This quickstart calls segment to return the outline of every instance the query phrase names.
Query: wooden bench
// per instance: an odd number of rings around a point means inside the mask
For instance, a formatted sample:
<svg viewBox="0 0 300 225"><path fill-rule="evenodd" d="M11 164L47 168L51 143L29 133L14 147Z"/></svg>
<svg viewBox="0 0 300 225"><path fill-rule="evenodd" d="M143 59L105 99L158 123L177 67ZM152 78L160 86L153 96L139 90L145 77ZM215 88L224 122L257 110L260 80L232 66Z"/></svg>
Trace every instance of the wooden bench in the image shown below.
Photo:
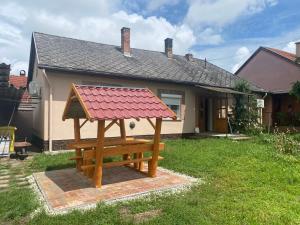
<svg viewBox="0 0 300 225"><path fill-rule="evenodd" d="M120 155L126 155L130 156L126 159L121 161L107 162L103 162L103 168L107 168L111 167L127 165L134 164L133 167L140 171L144 170L143 169L143 162L147 161L148 163L153 157L144 157L143 154L145 152L153 152L153 142L148 140L142 139L137 139L129 138L125 140L127 141L117 139L104 142L104 148L102 153L103 157L112 157ZM94 172L96 155L96 150L95 150L97 143L92 141L80 141L82 142L73 143L68 146L78 149L81 149L81 156L70 157L70 160L81 160L80 168L86 176L92 177ZM159 143L159 149L160 151L164 149L164 143ZM159 157L159 161L164 158Z"/></svg>

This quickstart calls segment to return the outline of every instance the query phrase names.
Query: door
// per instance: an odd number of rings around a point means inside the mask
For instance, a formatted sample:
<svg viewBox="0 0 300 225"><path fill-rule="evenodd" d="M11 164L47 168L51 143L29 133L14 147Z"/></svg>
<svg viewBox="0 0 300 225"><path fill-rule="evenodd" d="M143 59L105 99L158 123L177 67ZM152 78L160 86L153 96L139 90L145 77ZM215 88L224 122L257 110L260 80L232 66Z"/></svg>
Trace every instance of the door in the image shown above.
<svg viewBox="0 0 300 225"><path fill-rule="evenodd" d="M205 102L205 115L206 127L206 131L213 131L213 99L211 98L207 98Z"/></svg>
<svg viewBox="0 0 300 225"><path fill-rule="evenodd" d="M217 98L215 99L214 110L214 131L216 132L223 133L227 133L228 131L227 111L227 105L228 107L227 99L225 98Z"/></svg>
<svg viewBox="0 0 300 225"><path fill-rule="evenodd" d="M205 114L205 98L203 97L199 97L198 114L198 126L200 130L200 132L206 131Z"/></svg>

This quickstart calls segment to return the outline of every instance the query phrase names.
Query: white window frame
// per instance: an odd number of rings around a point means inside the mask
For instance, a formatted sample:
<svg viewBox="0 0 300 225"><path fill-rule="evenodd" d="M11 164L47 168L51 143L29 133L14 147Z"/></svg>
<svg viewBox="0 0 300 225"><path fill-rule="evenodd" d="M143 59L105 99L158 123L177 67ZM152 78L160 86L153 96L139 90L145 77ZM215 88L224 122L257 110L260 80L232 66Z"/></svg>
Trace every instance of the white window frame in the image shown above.
<svg viewBox="0 0 300 225"><path fill-rule="evenodd" d="M168 101L167 103L166 99L169 99L170 102L172 101L175 102L173 101L178 101L178 103L176 104L172 104L172 105L174 105L178 106L178 112L173 112L176 114L177 118L177 120L181 120L181 114L182 108L181 110L182 100L183 96L182 95L174 94L168 94L162 93L161 95L161 99L165 104L169 106L171 105L170 103L168 105Z"/></svg>

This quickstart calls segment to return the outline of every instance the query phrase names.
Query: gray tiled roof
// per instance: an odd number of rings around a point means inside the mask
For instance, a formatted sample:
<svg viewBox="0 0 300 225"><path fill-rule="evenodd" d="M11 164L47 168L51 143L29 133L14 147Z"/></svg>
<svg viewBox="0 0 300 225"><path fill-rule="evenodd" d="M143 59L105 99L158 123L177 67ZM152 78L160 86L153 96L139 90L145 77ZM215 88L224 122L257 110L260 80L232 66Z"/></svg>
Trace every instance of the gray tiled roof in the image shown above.
<svg viewBox="0 0 300 225"><path fill-rule="evenodd" d="M34 40L40 68L52 68L69 70L74 71L80 71L102 73L120 76L138 78L185 83L191 83L222 87L233 87L235 81L239 78L225 70L203 60L194 58L193 61L189 61L183 56L177 55L173 55L173 59L168 59L166 55L162 52L137 49L133 48L131 57L127 57L123 55L118 46L104 44L51 35L40 33L33 33Z"/></svg>

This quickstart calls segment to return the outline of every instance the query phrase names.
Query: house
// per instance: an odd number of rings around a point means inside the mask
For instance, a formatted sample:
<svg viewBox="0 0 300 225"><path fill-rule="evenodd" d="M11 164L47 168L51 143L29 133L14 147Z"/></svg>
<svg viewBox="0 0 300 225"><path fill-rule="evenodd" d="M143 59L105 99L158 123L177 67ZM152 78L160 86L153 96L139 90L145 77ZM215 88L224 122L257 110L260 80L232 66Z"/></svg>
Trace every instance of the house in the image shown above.
<svg viewBox="0 0 300 225"><path fill-rule="evenodd" d="M35 109L33 117L34 123L33 134L36 142L42 149L65 149L67 144L74 138L73 125L70 121L62 121L63 111L72 83L84 85L136 87L148 88L154 93L176 113L178 120L163 120L162 137L176 137L194 134L196 128L203 132L207 131L220 132L227 132L227 116L232 104L232 93L238 93L231 89L239 78L224 70L206 61L195 58L190 53L184 56L173 54L173 41L169 38L165 39L165 51L161 52L130 48L130 28L121 28L121 46L116 46L34 32L32 36L31 50L29 66L29 77L28 82L33 86L38 87L41 100ZM135 122L134 128L129 129L128 135L138 134L143 136L152 135L152 128L147 121L142 120L138 121L126 121L126 126ZM90 123L83 127L84 138L95 138L96 124ZM112 137L120 135L117 127L112 127L106 135Z"/></svg>
<svg viewBox="0 0 300 225"><path fill-rule="evenodd" d="M31 98L27 90L27 77L24 70L20 71L20 75L10 75L10 66L3 63L0 66L0 105L1 103L0 112L0 126L5 126L9 125L17 127L16 134L16 138L22 140L26 138L30 138L32 134L32 112Z"/></svg>
<svg viewBox="0 0 300 225"><path fill-rule="evenodd" d="M296 45L296 54L295 54L272 48L261 47L240 67L236 73L236 75L257 85L266 90L265 101L265 106L263 110L263 121L265 125L270 126L274 125L281 126L285 126L289 125L298 126L300 125L300 104L295 97L290 95L289 93L294 83L300 79L300 41Z"/></svg>

